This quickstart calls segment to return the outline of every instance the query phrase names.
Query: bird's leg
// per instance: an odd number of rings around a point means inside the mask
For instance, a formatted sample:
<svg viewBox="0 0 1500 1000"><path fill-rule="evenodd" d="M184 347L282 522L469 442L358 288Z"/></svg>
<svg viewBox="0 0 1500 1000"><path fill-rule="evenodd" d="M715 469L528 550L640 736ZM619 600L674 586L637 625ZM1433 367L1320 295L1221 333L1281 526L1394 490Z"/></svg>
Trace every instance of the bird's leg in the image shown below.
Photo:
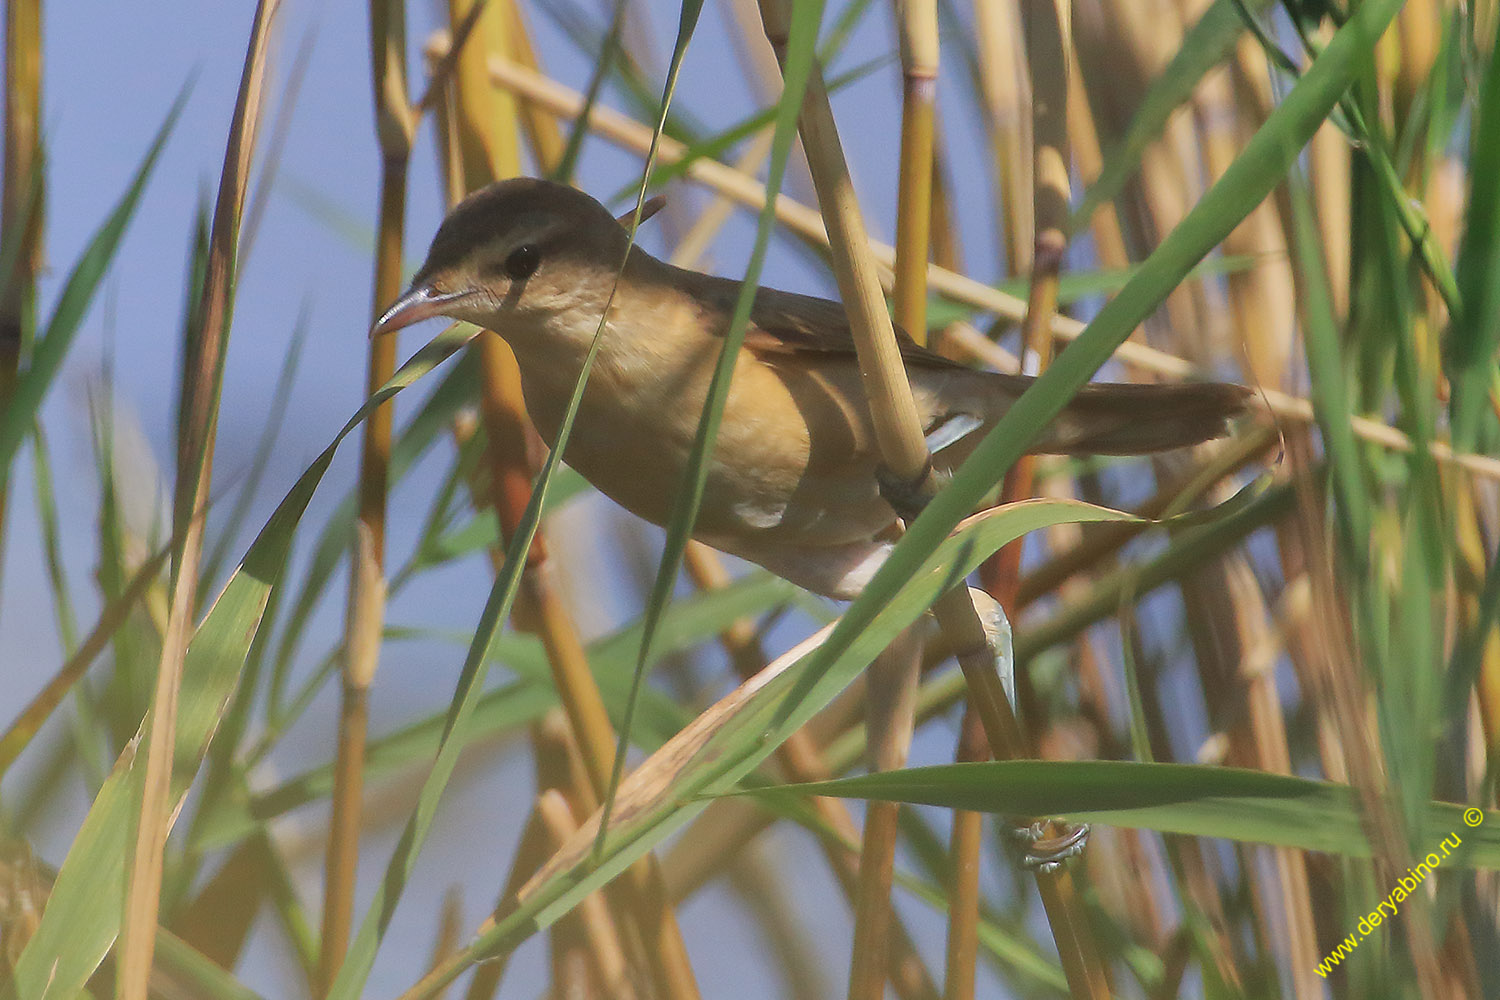
<svg viewBox="0 0 1500 1000"><path fill-rule="evenodd" d="M1090 831L1088 824L1074 825L1055 820L1013 821L1009 829L1011 836L1024 845L1023 863L1029 868L1046 874L1058 870L1067 859L1082 853ZM1019 718L1018 703L1016 699L1010 625L1000 604L990 593L970 587L969 594L985 633L985 649L981 652L994 658L994 664L1006 696Z"/></svg>

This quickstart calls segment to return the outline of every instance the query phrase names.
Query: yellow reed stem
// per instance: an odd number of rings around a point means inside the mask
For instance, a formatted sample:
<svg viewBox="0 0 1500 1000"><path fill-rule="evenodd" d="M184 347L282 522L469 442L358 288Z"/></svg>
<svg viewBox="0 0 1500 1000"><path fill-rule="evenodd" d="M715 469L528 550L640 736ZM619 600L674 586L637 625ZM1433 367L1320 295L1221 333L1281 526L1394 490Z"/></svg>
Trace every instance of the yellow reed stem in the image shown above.
<svg viewBox="0 0 1500 1000"><path fill-rule="evenodd" d="M42 74L41 0L14 0L5 6L5 69L4 174L0 191L0 232L7 240L19 233L14 269L10 274L0 276L0 411L8 406L16 383L20 360L34 332L36 275L41 265L44 178L40 158L40 111ZM7 482L0 482L0 554L3 550L9 492Z"/></svg>
<svg viewBox="0 0 1500 1000"><path fill-rule="evenodd" d="M201 325L195 332L184 367L173 533L181 539L167 627L147 727L141 804L128 880L119 951L118 995L124 1000L146 1000L158 925L165 846L176 811L171 796L171 773L175 747L178 699L188 643L192 633L204 528L200 512L206 508L210 489L221 370L235 281L236 240L261 112L270 23L279 8L279 0L261 0L255 12L221 174L202 295Z"/></svg>
<svg viewBox="0 0 1500 1000"><path fill-rule="evenodd" d="M340 708L329 836L326 852L320 959L316 988L318 995L326 994L341 966L351 931L362 819L365 750L368 736L369 692L377 668L385 606L384 550L389 463L394 411L390 401L373 412L362 430L356 527L346 619ZM406 37L403 7L378 0L370 0L372 84L382 168L371 317L376 316L401 292L407 171L415 124L406 74ZM389 380L395 369L396 337L371 339L367 363L366 394L372 394Z"/></svg>

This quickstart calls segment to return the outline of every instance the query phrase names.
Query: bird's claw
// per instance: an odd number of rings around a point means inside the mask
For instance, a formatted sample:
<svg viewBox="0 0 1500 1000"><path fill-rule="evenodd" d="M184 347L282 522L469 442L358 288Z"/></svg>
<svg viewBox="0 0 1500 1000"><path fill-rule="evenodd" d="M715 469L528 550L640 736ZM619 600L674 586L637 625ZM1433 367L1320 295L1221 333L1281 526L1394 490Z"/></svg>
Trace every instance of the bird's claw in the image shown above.
<svg viewBox="0 0 1500 1000"><path fill-rule="evenodd" d="M1012 827L1010 833L1026 846L1022 863L1028 868L1041 873L1049 874L1059 870L1068 859L1081 854L1086 845L1090 831L1090 824L1058 824L1054 821L1039 820L1027 826ZM1055 836L1047 837L1046 833L1049 822L1060 827L1061 832Z"/></svg>

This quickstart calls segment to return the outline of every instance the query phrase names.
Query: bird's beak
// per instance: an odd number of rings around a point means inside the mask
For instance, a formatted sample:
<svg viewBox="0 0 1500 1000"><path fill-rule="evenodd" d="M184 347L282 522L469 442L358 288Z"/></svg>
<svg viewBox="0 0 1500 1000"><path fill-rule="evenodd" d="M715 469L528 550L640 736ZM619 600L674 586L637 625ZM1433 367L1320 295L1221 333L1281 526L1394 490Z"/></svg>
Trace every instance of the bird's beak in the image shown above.
<svg viewBox="0 0 1500 1000"><path fill-rule="evenodd" d="M376 322L369 333L372 339L401 329L426 319L442 314L447 306L467 295L467 291L441 292L429 285L417 285L406 291Z"/></svg>

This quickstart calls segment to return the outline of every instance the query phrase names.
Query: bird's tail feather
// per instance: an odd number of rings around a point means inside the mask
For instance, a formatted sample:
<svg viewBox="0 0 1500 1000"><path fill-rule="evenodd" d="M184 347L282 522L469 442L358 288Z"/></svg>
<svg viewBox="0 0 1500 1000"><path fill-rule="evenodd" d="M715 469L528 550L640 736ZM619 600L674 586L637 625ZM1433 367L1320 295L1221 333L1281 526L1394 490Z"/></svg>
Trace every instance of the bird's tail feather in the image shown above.
<svg viewBox="0 0 1500 1000"><path fill-rule="evenodd" d="M1038 453L1120 455L1145 454L1190 445L1224 435L1231 420L1243 413L1252 390L1228 383L1130 384L1095 383L1083 388L1029 450ZM1007 387L1016 397L1033 381L1030 377L1006 375Z"/></svg>

